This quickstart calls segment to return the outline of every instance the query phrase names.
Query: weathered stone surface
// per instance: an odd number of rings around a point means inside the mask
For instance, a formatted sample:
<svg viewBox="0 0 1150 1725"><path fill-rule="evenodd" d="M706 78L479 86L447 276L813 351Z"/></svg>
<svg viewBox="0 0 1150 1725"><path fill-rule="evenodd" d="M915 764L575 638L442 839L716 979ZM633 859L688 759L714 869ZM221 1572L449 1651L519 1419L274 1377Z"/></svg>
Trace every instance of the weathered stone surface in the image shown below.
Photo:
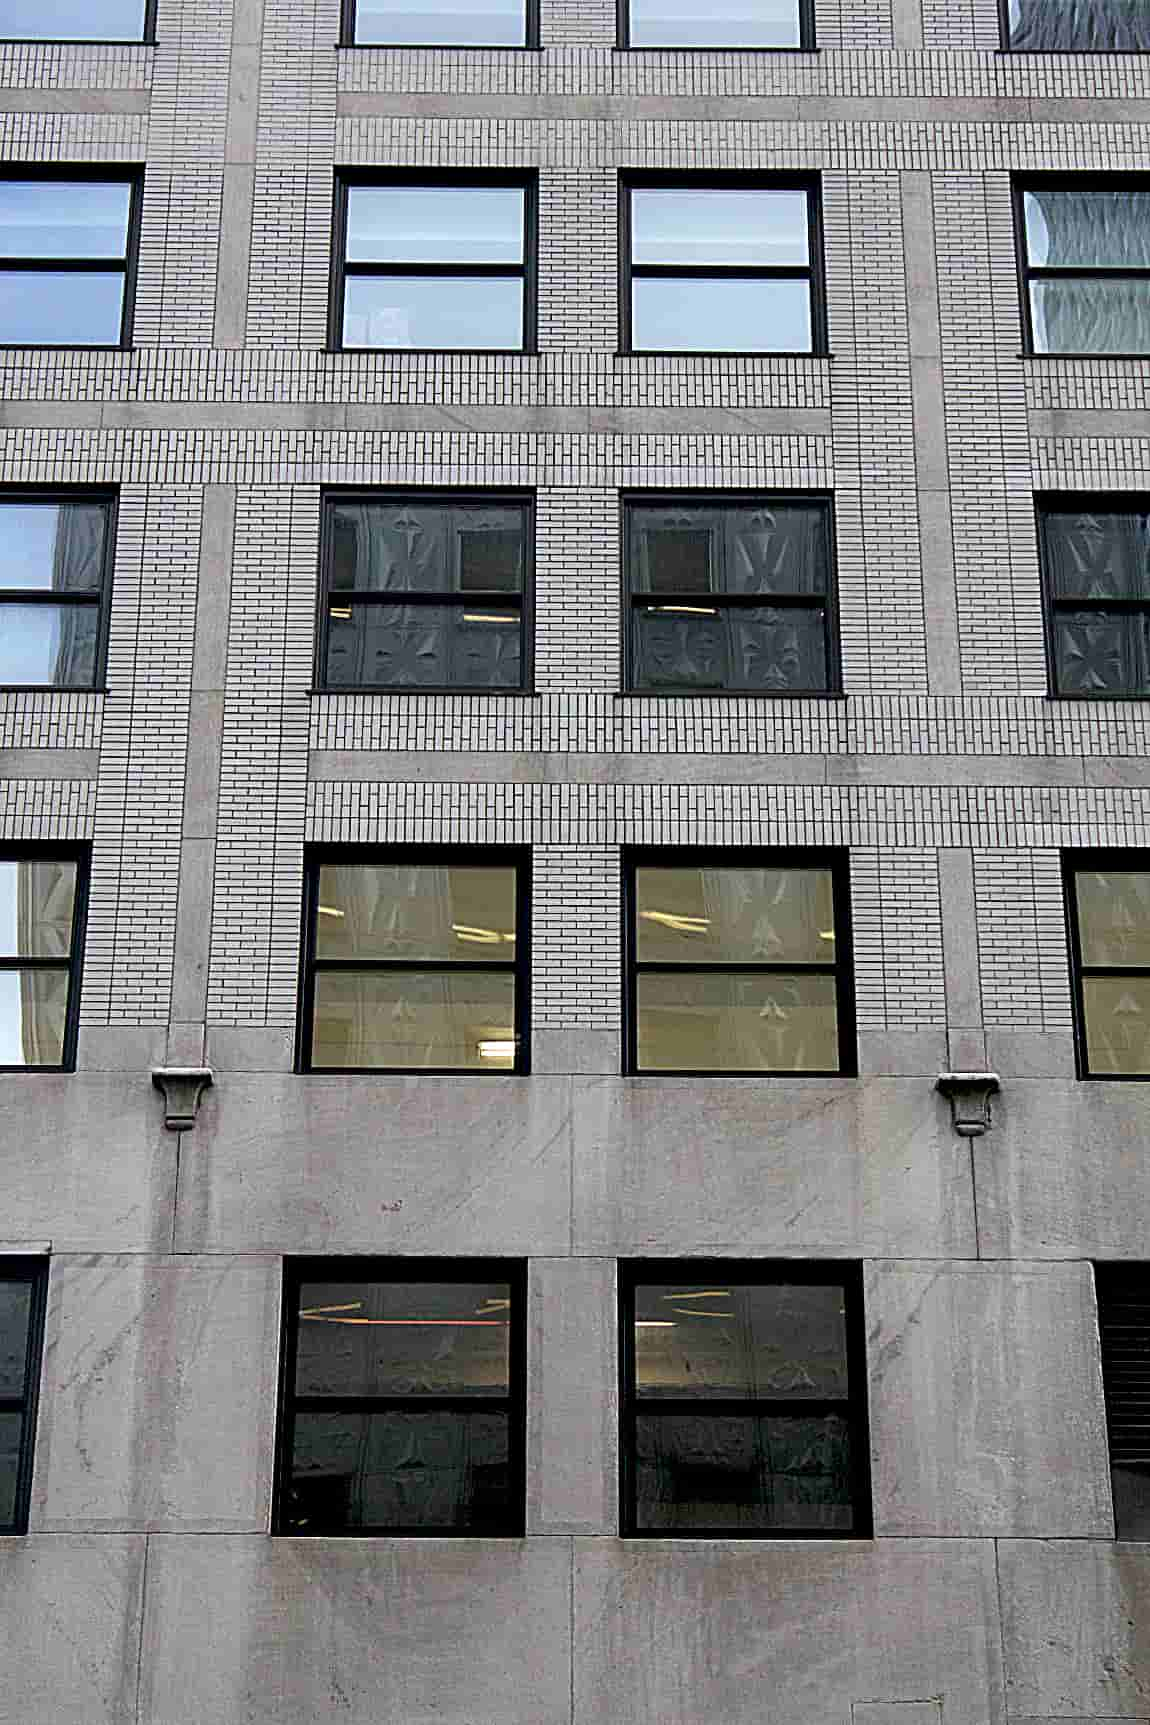
<svg viewBox="0 0 1150 1725"><path fill-rule="evenodd" d="M1012 1718L1130 1720L1150 1719L1150 1547L1139 1544L1055 1540L1001 1542L999 1557L1005 1671Z"/></svg>
<svg viewBox="0 0 1150 1725"><path fill-rule="evenodd" d="M616 1266L612 1259L532 1259L530 1275L529 1400L528 1533L616 1533L618 1526L617 1484L618 1472L618 1320Z"/></svg>

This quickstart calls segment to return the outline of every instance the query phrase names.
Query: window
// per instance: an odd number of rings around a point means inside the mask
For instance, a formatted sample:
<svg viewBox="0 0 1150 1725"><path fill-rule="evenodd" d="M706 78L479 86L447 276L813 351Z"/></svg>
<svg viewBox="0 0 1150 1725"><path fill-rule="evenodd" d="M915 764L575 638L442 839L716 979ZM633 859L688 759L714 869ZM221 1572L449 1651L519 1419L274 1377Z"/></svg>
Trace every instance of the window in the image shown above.
<svg viewBox="0 0 1150 1725"><path fill-rule="evenodd" d="M47 847L36 844L4 845L0 850L0 1070L32 1068L70 1069L74 1066L87 874L85 854L77 847Z"/></svg>
<svg viewBox="0 0 1150 1725"><path fill-rule="evenodd" d="M130 339L132 286L139 221L140 182L137 175L66 167L53 174L19 173L8 167L0 181L0 347L126 347Z"/></svg>
<svg viewBox="0 0 1150 1725"><path fill-rule="evenodd" d="M1105 1397L1116 1532L1118 1540L1150 1540L1150 1429L1145 1412L1150 1401L1150 1265L1113 1263L1094 1265L1099 1312L1102 1371Z"/></svg>
<svg viewBox="0 0 1150 1725"><path fill-rule="evenodd" d="M1065 866L1080 1076L1092 1078L1150 1078L1150 859L1140 852L1094 852L1068 855Z"/></svg>
<svg viewBox="0 0 1150 1725"><path fill-rule="evenodd" d="M0 494L0 687L93 689L102 679L115 517L114 499L105 494L44 491Z"/></svg>
<svg viewBox="0 0 1150 1725"><path fill-rule="evenodd" d="M481 0L481 4L461 4L461 0L344 0L343 41L345 46L384 46L535 47L538 42L537 8L534 0Z"/></svg>
<svg viewBox="0 0 1150 1725"><path fill-rule="evenodd" d="M813 0L726 0L710 9L698 0L620 0L620 44L625 48L774 49L812 48L814 44Z"/></svg>
<svg viewBox="0 0 1150 1725"><path fill-rule="evenodd" d="M1003 0L1004 46L1019 52L1150 52L1150 16L1144 0Z"/></svg>
<svg viewBox="0 0 1150 1725"><path fill-rule="evenodd" d="M1085 495L1038 503L1038 532L1048 611L1052 693L1059 696L1106 698L1150 696L1150 506L1145 500L1128 497L1094 498Z"/></svg>
<svg viewBox="0 0 1150 1725"><path fill-rule="evenodd" d="M375 1534L514 1536L524 1533L525 1479L525 1264L494 1259L396 1260L289 1259L285 1277L285 1335L275 1532L294 1535Z"/></svg>
<svg viewBox="0 0 1150 1725"><path fill-rule="evenodd" d="M833 620L832 510L828 499L781 497L730 500L667 496L625 503L625 555L629 616L626 683L630 690L665 693L822 694L838 686Z"/></svg>
<svg viewBox="0 0 1150 1725"><path fill-rule="evenodd" d="M1029 352L1056 355L1150 355L1150 181L1083 180L1079 178L1038 181L1019 186L1016 203L1020 254L1023 260L1023 311Z"/></svg>
<svg viewBox="0 0 1150 1725"><path fill-rule="evenodd" d="M0 12L0 41L136 43L153 40L155 0L4 0Z"/></svg>
<svg viewBox="0 0 1150 1725"><path fill-rule="evenodd" d="M691 177L685 180L646 176L623 183L622 229L626 280L621 298L624 316L623 348L635 353L713 352L794 354L824 352L818 193L813 181Z"/></svg>
<svg viewBox="0 0 1150 1725"><path fill-rule="evenodd" d="M800 852L673 852L632 853L626 864L628 955L627 1069L633 1073L854 1074L855 1064L847 870L843 853Z"/></svg>
<svg viewBox="0 0 1150 1725"><path fill-rule="evenodd" d="M300 1065L306 1071L525 1073L528 1067L528 858L524 852L460 850L344 852L316 853L308 869L306 970L303 997Z"/></svg>
<svg viewBox="0 0 1150 1725"><path fill-rule="evenodd" d="M626 1535L868 1537L871 1531L861 1271L855 1264L708 1261L620 1264L622 1367L622 1532Z"/></svg>
<svg viewBox="0 0 1150 1725"><path fill-rule="evenodd" d="M532 537L532 504L527 497L426 493L337 495L327 498L323 590L317 676L319 686L328 690L524 691L529 675L526 606Z"/></svg>
<svg viewBox="0 0 1150 1725"><path fill-rule="evenodd" d="M47 1277L47 1260L0 1256L0 1535L26 1532L31 1483Z"/></svg>
<svg viewBox="0 0 1150 1725"><path fill-rule="evenodd" d="M534 347L534 186L523 177L456 175L449 181L434 178L373 180L345 177L337 184L337 254L341 259L333 317L333 345L345 349L470 350L529 351Z"/></svg>

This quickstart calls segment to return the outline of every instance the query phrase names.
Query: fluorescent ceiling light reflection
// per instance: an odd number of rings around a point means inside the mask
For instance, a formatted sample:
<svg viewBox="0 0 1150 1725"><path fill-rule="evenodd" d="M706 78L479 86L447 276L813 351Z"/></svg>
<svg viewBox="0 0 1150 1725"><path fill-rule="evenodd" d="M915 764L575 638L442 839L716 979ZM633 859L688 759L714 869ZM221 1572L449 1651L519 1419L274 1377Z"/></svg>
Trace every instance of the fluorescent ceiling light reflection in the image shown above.
<svg viewBox="0 0 1150 1725"><path fill-rule="evenodd" d="M344 919L346 915L345 911L337 908L320 905L317 907L318 914L339 919Z"/></svg>
<svg viewBox="0 0 1150 1725"><path fill-rule="evenodd" d="M692 933L703 933L710 925L710 919L660 911L640 911L639 916L640 920L648 920L668 928L675 932Z"/></svg>
<svg viewBox="0 0 1150 1725"><path fill-rule="evenodd" d="M515 1042L512 1038L481 1040L478 1044L478 1051L481 1059L488 1060L508 1060L514 1058L515 1050Z"/></svg>

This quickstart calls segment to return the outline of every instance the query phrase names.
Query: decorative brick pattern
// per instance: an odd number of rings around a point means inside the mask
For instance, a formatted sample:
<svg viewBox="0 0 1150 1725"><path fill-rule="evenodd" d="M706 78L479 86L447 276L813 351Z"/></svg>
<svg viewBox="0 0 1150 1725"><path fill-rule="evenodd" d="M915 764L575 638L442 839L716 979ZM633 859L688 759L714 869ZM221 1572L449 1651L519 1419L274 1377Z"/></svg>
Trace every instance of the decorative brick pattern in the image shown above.
<svg viewBox="0 0 1150 1725"><path fill-rule="evenodd" d="M985 1024L1016 1029L1068 1031L1072 1025L1065 913L1058 853L1050 850L990 849L974 853L974 875L978 925L978 944Z"/></svg>

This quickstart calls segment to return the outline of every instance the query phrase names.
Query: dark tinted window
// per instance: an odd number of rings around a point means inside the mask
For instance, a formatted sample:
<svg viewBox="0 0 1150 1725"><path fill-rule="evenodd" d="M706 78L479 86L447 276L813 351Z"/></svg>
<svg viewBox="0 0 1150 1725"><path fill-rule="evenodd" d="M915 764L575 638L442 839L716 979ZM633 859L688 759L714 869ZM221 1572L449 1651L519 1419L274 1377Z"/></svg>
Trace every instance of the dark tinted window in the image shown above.
<svg viewBox="0 0 1150 1725"><path fill-rule="evenodd" d="M1109 1264L1094 1266L1099 1308L1102 1366L1105 1395L1116 1530L1118 1540L1150 1540L1150 1399L1150 1267L1145 1264Z"/></svg>
<svg viewBox="0 0 1150 1725"><path fill-rule="evenodd" d="M1123 509L1084 498L1039 507L1039 535L1051 636L1054 692L1065 697L1150 696L1150 515L1142 509Z"/></svg>
<svg viewBox="0 0 1150 1725"><path fill-rule="evenodd" d="M500 1261L375 1261L351 1264L334 1259L289 1264L287 1274L284 1417L281 1430L277 1531L291 1534L380 1533L496 1535L522 1533L524 1457L524 1267Z"/></svg>
<svg viewBox="0 0 1150 1725"><path fill-rule="evenodd" d="M329 689L523 690L528 677L525 607L530 550L531 505L525 500L443 499L425 493L404 497L329 498L325 601L320 644L320 685Z"/></svg>
<svg viewBox="0 0 1150 1725"><path fill-rule="evenodd" d="M629 612L629 687L637 690L692 693L717 691L778 694L825 692L835 685L831 608L833 603L829 507L825 502L778 499L713 504L689 499L630 503L625 518Z"/></svg>
<svg viewBox="0 0 1150 1725"><path fill-rule="evenodd" d="M860 1278L855 1266L751 1265L708 1263L622 1265L620 1276L624 1354L624 1533L636 1534L858 1535L870 1530Z"/></svg>
<svg viewBox="0 0 1150 1725"><path fill-rule="evenodd" d="M25 1532L30 1491L47 1271L47 1261L0 1257L0 1535Z"/></svg>

